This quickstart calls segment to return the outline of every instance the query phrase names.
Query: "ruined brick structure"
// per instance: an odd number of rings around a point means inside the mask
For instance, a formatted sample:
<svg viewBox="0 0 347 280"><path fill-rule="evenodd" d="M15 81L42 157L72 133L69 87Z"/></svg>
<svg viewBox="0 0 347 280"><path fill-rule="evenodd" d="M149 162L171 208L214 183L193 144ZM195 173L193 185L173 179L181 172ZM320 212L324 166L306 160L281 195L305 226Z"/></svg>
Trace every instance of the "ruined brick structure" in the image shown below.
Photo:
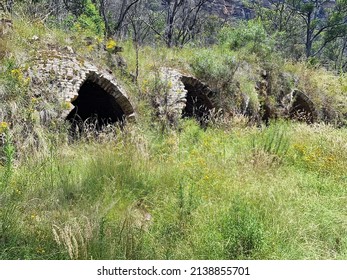
<svg viewBox="0 0 347 280"><path fill-rule="evenodd" d="M215 107L214 92L204 83L192 76L181 73L174 69L168 68L162 68L160 74L160 80L164 83L163 94L156 96L154 102L157 109L159 118L165 118L174 123L180 118L191 117L195 118L202 124L206 123L212 112Z"/></svg>
<svg viewBox="0 0 347 280"><path fill-rule="evenodd" d="M31 79L32 90L39 96L45 96L53 93L62 105L62 109L57 117L72 122L78 120L83 122L95 116L100 124L117 123L135 119L134 108L124 90L111 74L69 52L65 54L53 50L40 52L29 68L28 74ZM157 110L157 114L160 119L165 119L174 124L181 118L191 117L197 119L201 125L206 125L210 119L211 115L217 110L217 94L205 84L193 76L187 75L170 68L161 68L159 77L163 84L159 94L154 95L153 102ZM298 90L294 90L284 97L281 111L275 108L276 114L295 119L303 120L309 123L317 121L318 115L313 103L306 94ZM266 101L268 95L266 83L261 83L258 87L259 97ZM269 114L268 119L273 115Z"/></svg>
<svg viewBox="0 0 347 280"><path fill-rule="evenodd" d="M38 96L43 96L55 93L59 102L62 104L62 109L58 118L71 120L77 116L83 121L94 115L101 115L112 122L127 120L133 120L135 117L134 109L127 95L124 90L114 77L109 73L100 69L96 66L72 54L63 54L56 51L47 51L39 53L32 65L28 70L28 74L31 80L31 86Z"/></svg>

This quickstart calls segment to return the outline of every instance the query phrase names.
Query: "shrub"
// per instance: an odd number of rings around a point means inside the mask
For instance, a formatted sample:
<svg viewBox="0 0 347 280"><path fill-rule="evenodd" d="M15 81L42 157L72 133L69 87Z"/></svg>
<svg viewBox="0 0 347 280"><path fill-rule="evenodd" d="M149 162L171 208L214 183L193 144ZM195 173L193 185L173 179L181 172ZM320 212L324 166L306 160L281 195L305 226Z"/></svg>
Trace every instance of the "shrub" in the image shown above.
<svg viewBox="0 0 347 280"><path fill-rule="evenodd" d="M223 108L227 111L233 111L235 107L239 107L241 102L240 97L239 90L234 80L234 76L239 67L239 63L234 54L228 50L216 49L206 49L196 53L192 59L191 66L196 76L208 84L217 94L214 101L218 102L218 107Z"/></svg>
<svg viewBox="0 0 347 280"><path fill-rule="evenodd" d="M227 27L222 28L219 35L219 41L222 45L226 45L228 47L232 50L239 50L244 49L246 53L254 53L259 56L263 58L267 57L271 54L274 49L275 42L273 38L268 35L261 21L257 20L251 20L251 21L239 23L241 24L235 28Z"/></svg>
<svg viewBox="0 0 347 280"><path fill-rule="evenodd" d="M230 86L230 83L238 67L238 63L235 56L230 52L225 52L221 50L215 49L206 49L196 53L192 60L191 65L196 76L209 83L213 88L226 89Z"/></svg>
<svg viewBox="0 0 347 280"><path fill-rule="evenodd" d="M104 33L105 27L102 19L97 9L91 0L87 0L85 5L85 9L84 13L79 16L76 22L73 27L73 30L77 31L81 31L85 33L90 36L102 36Z"/></svg>

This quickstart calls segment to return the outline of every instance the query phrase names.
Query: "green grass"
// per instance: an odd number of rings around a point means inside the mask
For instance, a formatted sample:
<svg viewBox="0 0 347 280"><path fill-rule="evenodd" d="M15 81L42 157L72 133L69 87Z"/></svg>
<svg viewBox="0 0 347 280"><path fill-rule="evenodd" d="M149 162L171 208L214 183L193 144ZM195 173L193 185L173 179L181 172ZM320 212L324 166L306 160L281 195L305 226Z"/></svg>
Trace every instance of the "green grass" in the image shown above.
<svg viewBox="0 0 347 280"><path fill-rule="evenodd" d="M255 128L234 128L229 133L215 127L202 131L193 121L185 121L180 132L172 131L160 136L155 128L143 130L135 126L120 134L113 141L81 142L67 146L52 146L50 152L22 163L10 173L8 187L2 189L0 199L1 204L0 217L1 232L0 245L0 259L221 259L345 259L347 255L347 229L346 216L347 178L340 168L346 165L347 155L344 141L339 141L347 136L347 130L335 130L326 126L310 126L299 124L276 123L262 130ZM321 146L327 147L318 163L313 157L308 160L300 149L301 145L316 153ZM2 178L7 178L8 166L1 167ZM335 151L337 156L332 160L325 156ZM260 138L255 150L254 137ZM269 138L273 143L269 150Z"/></svg>

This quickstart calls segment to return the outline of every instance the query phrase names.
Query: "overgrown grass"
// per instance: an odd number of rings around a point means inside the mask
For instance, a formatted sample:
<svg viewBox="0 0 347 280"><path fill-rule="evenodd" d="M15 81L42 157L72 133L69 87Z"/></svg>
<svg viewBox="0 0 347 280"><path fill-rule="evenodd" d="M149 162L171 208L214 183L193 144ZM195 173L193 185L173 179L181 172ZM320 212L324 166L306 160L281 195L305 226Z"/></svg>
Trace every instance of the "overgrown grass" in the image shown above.
<svg viewBox="0 0 347 280"><path fill-rule="evenodd" d="M212 128L202 131L194 121L185 121L180 132L172 131L160 136L155 128L142 130L135 126L120 134L113 140L94 142L81 142L68 146L53 146L47 154L27 160L8 174L9 186L1 191L1 229L0 250L2 259L218 259L346 259L347 248L346 197L347 178L341 171L347 160L345 142L340 140L346 136L347 130L336 131L326 126L309 127L308 125L276 123L262 131L256 128L241 129L236 127L228 133L220 129ZM299 145L308 145L310 153L317 153L317 149L322 146L326 147L325 154L314 154L320 161L306 159ZM1 168L2 178L9 172L6 165ZM332 159L327 158L335 151L337 156ZM262 140L255 146L254 137Z"/></svg>

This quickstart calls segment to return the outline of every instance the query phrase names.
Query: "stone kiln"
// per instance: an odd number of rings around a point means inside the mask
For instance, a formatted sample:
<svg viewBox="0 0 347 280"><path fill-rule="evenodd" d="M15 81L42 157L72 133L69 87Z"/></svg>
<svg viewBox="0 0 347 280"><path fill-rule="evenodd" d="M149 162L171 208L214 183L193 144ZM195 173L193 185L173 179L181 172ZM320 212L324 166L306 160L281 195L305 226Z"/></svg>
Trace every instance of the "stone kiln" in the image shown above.
<svg viewBox="0 0 347 280"><path fill-rule="evenodd" d="M32 87L36 90L38 96L42 96L56 94L56 97L61 104L62 109L58 118L67 120L73 123L80 121L84 122L90 120L96 121L96 123L99 127L107 124L127 121L135 118L135 113L132 105L127 95L124 90L113 76L109 73L100 69L96 66L73 55L66 55L53 51L48 51L44 52L40 52L33 66L28 70L32 83Z"/></svg>

